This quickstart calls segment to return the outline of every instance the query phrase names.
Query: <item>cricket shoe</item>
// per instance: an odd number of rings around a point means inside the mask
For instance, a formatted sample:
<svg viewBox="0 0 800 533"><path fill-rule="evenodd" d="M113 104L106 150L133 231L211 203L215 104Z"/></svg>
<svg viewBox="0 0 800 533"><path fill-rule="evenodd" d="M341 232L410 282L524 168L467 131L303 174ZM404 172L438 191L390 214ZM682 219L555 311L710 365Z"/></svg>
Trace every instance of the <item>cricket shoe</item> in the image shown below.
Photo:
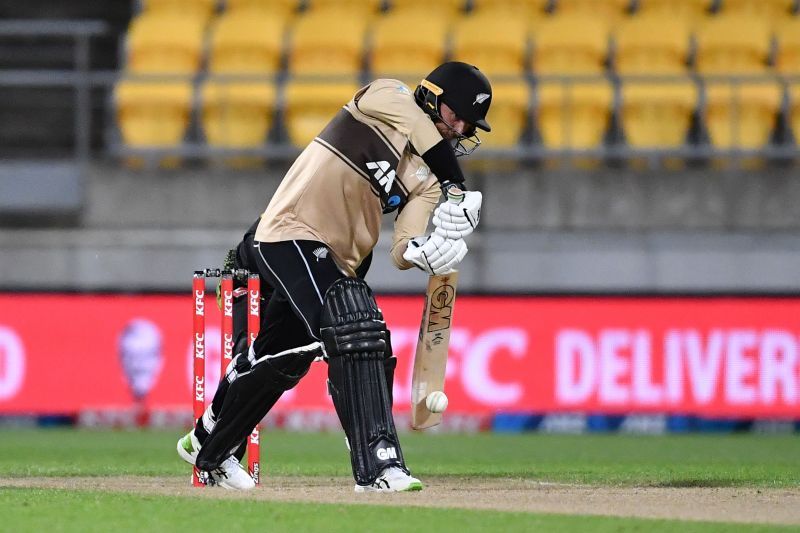
<svg viewBox="0 0 800 533"><path fill-rule="evenodd" d="M187 434L180 438L177 443L177 450L178 454L183 460L192 465L195 465L195 462L200 450L201 446L192 429Z"/></svg>
<svg viewBox="0 0 800 533"><path fill-rule="evenodd" d="M255 489L255 482L239 462L235 456L230 456L217 468L209 472L209 484L213 485L217 485L225 489L242 491Z"/></svg>
<svg viewBox="0 0 800 533"><path fill-rule="evenodd" d="M422 483L417 478L405 473L400 467L392 466L383 470L380 476L370 485L355 485L355 492L361 493L364 492L391 492L414 491L419 491L423 489Z"/></svg>

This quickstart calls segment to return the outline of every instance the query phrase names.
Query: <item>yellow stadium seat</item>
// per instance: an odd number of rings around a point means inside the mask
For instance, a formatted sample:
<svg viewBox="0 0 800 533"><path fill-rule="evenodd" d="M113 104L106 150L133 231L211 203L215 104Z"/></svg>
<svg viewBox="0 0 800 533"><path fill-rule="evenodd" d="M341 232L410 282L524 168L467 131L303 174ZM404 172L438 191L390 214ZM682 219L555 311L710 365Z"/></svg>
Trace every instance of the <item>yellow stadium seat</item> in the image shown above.
<svg viewBox="0 0 800 533"><path fill-rule="evenodd" d="M545 9L548 5L548 0L473 0L472 5L472 11L481 14L503 12L518 16L523 19L541 18L546 15Z"/></svg>
<svg viewBox="0 0 800 533"><path fill-rule="evenodd" d="M464 10L466 2L465 0L389 0L390 9L394 12L409 10L420 10L427 13L431 16L435 14L442 16L446 15L455 16Z"/></svg>
<svg viewBox="0 0 800 533"><path fill-rule="evenodd" d="M447 28L447 22L442 17L432 17L418 11L402 11L390 13L378 19L373 27L371 55L371 71L379 77L390 76L415 79L414 85L444 60ZM407 30L414 27L413 32Z"/></svg>
<svg viewBox="0 0 800 533"><path fill-rule="evenodd" d="M199 69L203 51L204 22L194 17L182 17L177 15L153 14L146 13L133 20L127 36L127 69L134 73L193 74Z"/></svg>
<svg viewBox="0 0 800 533"><path fill-rule="evenodd" d="M800 18L793 17L778 25L776 32L777 44L777 50L775 58L775 67L777 71L783 74L794 75L800 74Z"/></svg>
<svg viewBox="0 0 800 533"><path fill-rule="evenodd" d="M688 24L680 19L670 19L653 15L639 15L622 22L617 29L615 39L616 43L615 68L619 74L663 74L684 73L687 68L686 63L690 48L690 34Z"/></svg>
<svg viewBox="0 0 800 533"><path fill-rule="evenodd" d="M260 12L275 16L288 17L294 14L298 9L301 0L226 0L227 12L252 11Z"/></svg>
<svg viewBox="0 0 800 533"><path fill-rule="evenodd" d="M586 149L597 148L602 144L604 135L607 130L613 96L612 88L607 81L601 82L580 82L566 85L554 82L540 83L537 92L537 125L544 147L555 149Z"/></svg>
<svg viewBox="0 0 800 533"><path fill-rule="evenodd" d="M572 15L579 14L592 16L596 20L601 19L609 28L624 16L631 3L630 0L557 0L555 13L559 15Z"/></svg>
<svg viewBox="0 0 800 533"><path fill-rule="evenodd" d="M492 126L492 131L479 133L486 147L491 148L509 148L517 145L523 132L527 129L530 110L530 87L526 80L520 79L516 81L501 81L493 83L492 88L493 98L487 119Z"/></svg>
<svg viewBox="0 0 800 533"><path fill-rule="evenodd" d="M782 17L788 17L795 4L795 0L723 0L721 6L721 13L725 15L734 13L749 16L763 17L772 20L778 19Z"/></svg>
<svg viewBox="0 0 800 533"><path fill-rule="evenodd" d="M209 70L214 73L249 73L272 74L279 70L283 43L284 23L280 17L267 15L259 12L243 12L235 11L222 16L214 27L210 43Z"/></svg>
<svg viewBox="0 0 800 533"><path fill-rule="evenodd" d="M224 148L254 148L265 142L267 134L272 125L276 98L275 86L268 82L225 82L208 80L202 88L202 122L207 141L212 146Z"/></svg>
<svg viewBox="0 0 800 533"><path fill-rule="evenodd" d="M214 11L217 4L217 0L143 0L144 11L151 13L156 13L179 14L183 16L190 14L195 15L206 20L210 18Z"/></svg>
<svg viewBox="0 0 800 533"><path fill-rule="evenodd" d="M771 37L768 24L765 20L748 16L732 15L728 16L718 15L707 20L697 32L697 46L696 65L699 72L706 74L755 74L765 72L771 44Z"/></svg>
<svg viewBox="0 0 800 533"><path fill-rule="evenodd" d="M533 52L532 57L533 71L538 74L560 75L577 74L590 74L603 72L608 43L608 32L605 25L593 17L586 15L563 15L547 18L533 32Z"/></svg>
<svg viewBox="0 0 800 533"><path fill-rule="evenodd" d="M293 80L287 83L285 90L285 123L290 142L297 146L305 146L315 138L335 115L354 95L359 86L354 82L326 83L318 83Z"/></svg>
<svg viewBox="0 0 800 533"><path fill-rule="evenodd" d="M625 82L622 87L621 117L627 143L634 148L675 148L684 145L698 99L698 90L696 85L688 79L681 82Z"/></svg>
<svg viewBox="0 0 800 533"><path fill-rule="evenodd" d="M734 148L747 149L754 149L762 147L767 144L776 124L776 116L782 102L782 90L778 82L766 83L746 83L738 86L716 82L707 84L704 117L713 146L724 149Z"/></svg>
<svg viewBox="0 0 800 533"><path fill-rule="evenodd" d="M521 17L511 17L506 13L497 13L487 12L464 17L455 25L452 36L452 51L453 59L476 65L489 76L496 75L520 75L524 72L528 46L526 19Z"/></svg>
<svg viewBox="0 0 800 533"><path fill-rule="evenodd" d="M123 80L116 85L115 96L117 119L123 141L127 145L140 148L150 147L155 148L175 147L182 142L190 120L192 97L192 87L190 82L146 82Z"/></svg>
<svg viewBox="0 0 800 533"><path fill-rule="evenodd" d="M291 44L289 50L289 69L292 74L331 75L351 76L357 74L361 69L363 45L367 20L350 11L326 10L318 10L297 18L291 33Z"/></svg>
<svg viewBox="0 0 800 533"><path fill-rule="evenodd" d="M313 10L324 9L336 9L360 11L362 15L373 14L377 13L381 9L382 0L307 0L307 9Z"/></svg>
<svg viewBox="0 0 800 533"><path fill-rule="evenodd" d="M665 20L673 20L678 19L690 24L692 26L706 16L714 0L639 0L637 12L636 16L648 16L653 15L662 17Z"/></svg>

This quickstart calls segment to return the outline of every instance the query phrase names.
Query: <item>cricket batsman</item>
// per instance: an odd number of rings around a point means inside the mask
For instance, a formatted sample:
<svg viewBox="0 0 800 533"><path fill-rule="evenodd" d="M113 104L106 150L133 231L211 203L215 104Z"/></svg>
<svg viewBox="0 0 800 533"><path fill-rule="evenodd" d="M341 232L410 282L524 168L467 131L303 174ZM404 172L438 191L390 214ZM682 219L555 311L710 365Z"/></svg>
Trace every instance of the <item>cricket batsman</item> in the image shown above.
<svg viewBox="0 0 800 533"><path fill-rule="evenodd" d="M379 237L382 215L395 213L391 258L398 269L419 268L432 275L452 271L468 253L464 239L479 223L482 193L467 191L461 204L438 201L451 186L465 190L464 178L456 157L472 153L481 144L475 130L491 131L486 119L493 95L489 81L478 68L462 62L447 62L434 69L413 92L399 80L379 79L360 89L295 160L262 215L246 233L233 254L234 266L258 273L268 299L262 313L262 328L252 347L246 348L246 336L240 334L232 360L214 398L194 430L179 440L176 448L183 459L209 473L210 481L228 489L248 490L255 484L239 463L242 442L288 389L294 388L317 358L328 363L328 389L348 442L356 492L389 492L422 490L422 483L412 475L404 460L392 413L392 385L396 363L384 318L364 277ZM425 236L431 212L434 231Z"/></svg>

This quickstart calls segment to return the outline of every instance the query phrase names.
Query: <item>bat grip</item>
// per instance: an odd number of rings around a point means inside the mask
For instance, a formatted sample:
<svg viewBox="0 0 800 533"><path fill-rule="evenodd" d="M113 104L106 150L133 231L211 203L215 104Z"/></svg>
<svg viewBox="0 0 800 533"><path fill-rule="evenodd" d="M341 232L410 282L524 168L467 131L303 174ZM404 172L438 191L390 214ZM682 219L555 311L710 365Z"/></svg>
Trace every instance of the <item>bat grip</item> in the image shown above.
<svg viewBox="0 0 800 533"><path fill-rule="evenodd" d="M460 189L456 187L451 187L447 189L447 201L454 204L458 204L462 202L465 196L464 192Z"/></svg>

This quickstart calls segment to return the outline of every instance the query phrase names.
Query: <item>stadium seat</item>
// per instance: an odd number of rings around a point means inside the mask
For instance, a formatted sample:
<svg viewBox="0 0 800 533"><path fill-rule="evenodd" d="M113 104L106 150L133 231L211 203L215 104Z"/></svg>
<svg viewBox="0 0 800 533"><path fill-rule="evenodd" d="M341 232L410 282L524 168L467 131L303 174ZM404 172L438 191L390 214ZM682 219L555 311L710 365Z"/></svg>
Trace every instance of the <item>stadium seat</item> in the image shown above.
<svg viewBox="0 0 800 533"><path fill-rule="evenodd" d="M209 70L214 73L246 73L273 74L279 70L283 43L284 23L280 17L267 15L260 12L243 12L235 11L222 16L214 27L210 43Z"/></svg>
<svg viewBox="0 0 800 533"><path fill-rule="evenodd" d="M586 15L570 16L569 15L548 17L533 32L532 68L535 73L548 75L591 74L603 72L608 43L608 32L604 24L598 22L597 18Z"/></svg>
<svg viewBox="0 0 800 533"><path fill-rule="evenodd" d="M215 0L140 0L143 4L144 11L150 13L178 14L182 16L190 15L194 15L207 21L212 15L218 2Z"/></svg>
<svg viewBox="0 0 800 533"><path fill-rule="evenodd" d="M722 0L721 7L721 14L725 15L732 14L739 14L747 16L754 16L771 20L776 20L780 18L789 16L795 4L795 0Z"/></svg>
<svg viewBox="0 0 800 533"><path fill-rule="evenodd" d="M526 19L521 17L511 17L505 12L489 13L483 14L479 13L462 18L454 27L452 35L452 59L463 61L477 66L488 75L522 75L525 69L528 50L527 27Z"/></svg>
<svg viewBox="0 0 800 533"><path fill-rule="evenodd" d="M556 0L555 5L555 13L558 15L587 15L603 22L609 28L622 18L631 4L631 0Z"/></svg>
<svg viewBox="0 0 800 533"><path fill-rule="evenodd" d="M203 51L204 22L194 17L182 17L177 15L153 14L146 13L137 17L131 24L127 37L127 70L137 73L192 74L199 69Z"/></svg>
<svg viewBox="0 0 800 533"><path fill-rule="evenodd" d="M276 96L275 86L269 82L229 83L210 80L202 86L202 122L207 141L211 146L226 148L249 148L258 146L265 142L267 134L272 125Z"/></svg>
<svg viewBox="0 0 800 533"><path fill-rule="evenodd" d="M117 84L114 94L119 128L124 142L127 146L138 147L164 148L178 146L182 141L189 123L192 105L192 87L190 82L147 82L124 80Z"/></svg>
<svg viewBox="0 0 800 533"><path fill-rule="evenodd" d="M389 0L389 5L392 12L412 10L426 12L430 17L437 13L440 16L446 16L454 17L464 10L466 4L466 0Z"/></svg>
<svg viewBox="0 0 800 533"><path fill-rule="evenodd" d="M613 93L612 86L606 81L601 82L579 82L572 84L549 82L539 84L537 92L537 103L536 122L544 147L554 149L589 149L599 147L602 143L609 122Z"/></svg>
<svg viewBox="0 0 800 533"><path fill-rule="evenodd" d="M371 54L371 69L374 77L398 77L404 80L413 78L415 86L421 78L432 70L444 60L447 31L447 23L443 18L429 16L421 11L401 11L390 13L378 19L373 28ZM410 32L407 28L415 28L415 32Z"/></svg>
<svg viewBox="0 0 800 533"><path fill-rule="evenodd" d="M615 69L620 74L665 74L684 73L687 68L687 60L690 48L690 35L688 23L680 19L672 19L654 15L639 15L622 22L617 29L615 37L616 44Z"/></svg>
<svg viewBox="0 0 800 533"><path fill-rule="evenodd" d="M254 11L276 16L289 17L297 12L301 0L227 0L226 3L227 12L231 13L236 12L245 11L250 12Z"/></svg>
<svg viewBox="0 0 800 533"><path fill-rule="evenodd" d="M358 88L357 84L353 82L327 83L320 83L292 80L287 83L285 90L285 123L290 142L295 145L301 147L306 145L316 137L333 117L354 95Z"/></svg>
<svg viewBox="0 0 800 533"><path fill-rule="evenodd" d="M700 22L708 13L713 4L714 0L638 0L638 5L636 16L658 16L665 20L681 20L693 27L695 23Z"/></svg>
<svg viewBox="0 0 800 533"><path fill-rule="evenodd" d="M748 16L739 15L721 16L710 17L699 29L697 35L697 44L696 67L702 74L756 74L765 72L771 46L771 38L768 24L765 20Z"/></svg>
<svg viewBox="0 0 800 533"><path fill-rule="evenodd" d="M492 126L492 131L479 133L486 147L491 148L507 148L516 146L519 142L521 136L528 126L528 121L530 114L530 88L528 82L521 78L515 81L500 81L492 84L493 99L487 119Z"/></svg>
<svg viewBox="0 0 800 533"><path fill-rule="evenodd" d="M549 0L502 0L498 2L497 0L472 0L472 12L481 14L482 15L492 13L507 13L525 20L538 19L546 16L545 9L547 7Z"/></svg>
<svg viewBox="0 0 800 533"><path fill-rule="evenodd" d="M315 11L321 9L327 10L332 9L358 11L361 16L378 13L382 4L382 0L307 0L306 5L307 10Z"/></svg>
<svg viewBox="0 0 800 533"><path fill-rule="evenodd" d="M800 74L800 18L796 17L792 17L777 25L776 33L777 45L777 49L775 57L775 67L778 72L789 75L796 75Z"/></svg>
<svg viewBox="0 0 800 533"><path fill-rule="evenodd" d="M715 147L723 149L737 148L746 149L754 149L762 147L768 143L776 124L776 117L782 102L782 88L777 82L767 83L747 83L737 86L726 83L707 83L704 117L712 143Z"/></svg>
<svg viewBox="0 0 800 533"><path fill-rule="evenodd" d="M622 124L628 145L635 148L677 148L684 144L698 100L698 90L696 85L688 79L681 82L627 82L622 85L621 94L621 114Z"/></svg>
<svg viewBox="0 0 800 533"><path fill-rule="evenodd" d="M355 16L352 12L335 10L318 10L297 18L291 33L291 44L288 52L289 58L289 71L294 75L329 75L352 76L361 71L363 45L367 22L366 17Z"/></svg>

